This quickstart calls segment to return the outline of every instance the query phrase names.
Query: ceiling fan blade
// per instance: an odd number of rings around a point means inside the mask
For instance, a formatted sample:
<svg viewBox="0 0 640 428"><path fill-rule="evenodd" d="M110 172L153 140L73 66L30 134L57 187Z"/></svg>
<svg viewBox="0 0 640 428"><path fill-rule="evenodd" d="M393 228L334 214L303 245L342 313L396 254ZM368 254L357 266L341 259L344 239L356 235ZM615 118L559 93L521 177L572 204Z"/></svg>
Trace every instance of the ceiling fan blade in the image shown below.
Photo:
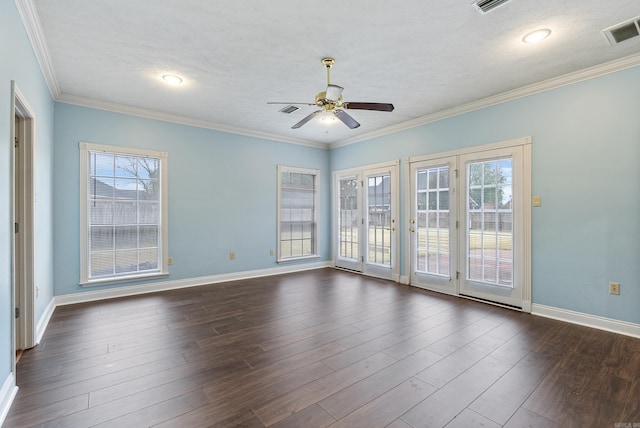
<svg viewBox="0 0 640 428"><path fill-rule="evenodd" d="M346 102L341 105L347 109L372 110L377 111L383 111L390 112L394 110L393 104L387 103L377 103L355 102Z"/></svg>
<svg viewBox="0 0 640 428"><path fill-rule="evenodd" d="M351 129L354 129L360 126L360 123L359 123L352 117L348 114L342 110L335 110L335 116L339 119Z"/></svg>
<svg viewBox="0 0 640 428"><path fill-rule="evenodd" d="M267 102L267 104L278 104L297 105L305 105L314 106L317 104L313 103L309 103L291 102Z"/></svg>
<svg viewBox="0 0 640 428"><path fill-rule="evenodd" d="M337 101L340 97L341 96L344 89L343 87L337 85L329 84L326 91L326 99L333 101Z"/></svg>
<svg viewBox="0 0 640 428"><path fill-rule="evenodd" d="M319 110L310 114L297 123L290 128L294 129L298 129L299 128L311 120L318 114L322 112L324 110Z"/></svg>

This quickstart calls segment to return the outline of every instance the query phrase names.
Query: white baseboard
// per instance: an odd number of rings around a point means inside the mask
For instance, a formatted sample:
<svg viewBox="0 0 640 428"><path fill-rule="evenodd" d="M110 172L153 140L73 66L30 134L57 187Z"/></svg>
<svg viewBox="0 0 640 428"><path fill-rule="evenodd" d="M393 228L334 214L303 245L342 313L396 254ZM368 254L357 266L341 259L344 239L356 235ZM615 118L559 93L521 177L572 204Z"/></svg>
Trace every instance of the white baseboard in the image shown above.
<svg viewBox="0 0 640 428"><path fill-rule="evenodd" d="M625 335L637 338L640 338L640 324L633 323L602 317L563 309L533 303L532 306L532 314L576 324Z"/></svg>
<svg viewBox="0 0 640 428"><path fill-rule="evenodd" d="M58 306L109 299L144 294L155 292L198 286L217 283L292 273L318 269L327 267L331 267L331 261L314 263L285 265L271 268L222 274L200 277L156 282L132 286L118 287L107 289L55 296L53 300L53 309Z"/></svg>
<svg viewBox="0 0 640 428"><path fill-rule="evenodd" d="M398 283L405 285L410 285L410 277L407 275L401 275L400 274Z"/></svg>
<svg viewBox="0 0 640 428"><path fill-rule="evenodd" d="M55 300L56 299L52 299L46 307L44 312L40 318L37 324L36 329L35 345L39 344L45 332L47 327L56 307Z"/></svg>
<svg viewBox="0 0 640 428"><path fill-rule="evenodd" d="M18 389L15 379L14 373L10 373L0 390L0 426L2 426L7 416L14 399L17 393Z"/></svg>

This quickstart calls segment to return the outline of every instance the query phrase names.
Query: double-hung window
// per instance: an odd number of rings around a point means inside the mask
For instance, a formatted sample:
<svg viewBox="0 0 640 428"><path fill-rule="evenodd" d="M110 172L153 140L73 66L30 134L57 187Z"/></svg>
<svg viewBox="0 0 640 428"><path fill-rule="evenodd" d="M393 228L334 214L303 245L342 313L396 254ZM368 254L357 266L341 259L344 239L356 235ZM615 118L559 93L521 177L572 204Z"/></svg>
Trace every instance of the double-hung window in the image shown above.
<svg viewBox="0 0 640 428"><path fill-rule="evenodd" d="M167 252L167 152L162 152L84 143L80 143L81 165L81 284L86 285L105 282L131 280L167 274L166 256Z"/></svg>
<svg viewBox="0 0 640 428"><path fill-rule="evenodd" d="M318 253L317 224L319 193L318 194L319 171L307 169L278 166L278 220L277 224L278 246L278 262L307 258L317 257Z"/></svg>

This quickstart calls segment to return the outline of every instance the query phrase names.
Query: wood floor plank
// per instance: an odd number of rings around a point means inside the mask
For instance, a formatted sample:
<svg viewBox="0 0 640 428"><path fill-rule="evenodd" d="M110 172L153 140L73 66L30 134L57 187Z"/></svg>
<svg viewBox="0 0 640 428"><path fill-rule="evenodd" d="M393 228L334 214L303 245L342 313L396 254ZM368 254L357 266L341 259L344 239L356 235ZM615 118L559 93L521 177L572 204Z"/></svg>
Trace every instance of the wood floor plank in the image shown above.
<svg viewBox="0 0 640 428"><path fill-rule="evenodd" d="M206 396L200 388L196 390L141 409L96 425L93 427L108 428L137 427L149 427L161 423L198 408L208 403Z"/></svg>
<svg viewBox="0 0 640 428"><path fill-rule="evenodd" d="M417 354L410 356L389 366L366 378L349 386L319 402L321 406L337 419L342 419L352 412L414 376L426 368L441 360L443 356L425 350Z"/></svg>
<svg viewBox="0 0 640 428"><path fill-rule="evenodd" d="M90 426L186 428L265 427L387 426L391 428L442 427L587 427L640 422L640 340L333 269L325 269L221 283L56 308L41 344L23 353L16 367L19 390L2 428L53 427L85 428Z"/></svg>
<svg viewBox="0 0 640 428"><path fill-rule="evenodd" d="M187 427L191 428L215 426L221 421L226 421L238 414L243 414L249 411L248 406L261 406L276 398L333 372L330 368L321 363L314 363L295 370L287 371L279 375L268 378L258 379L260 381L251 385L244 382L245 378L241 377L233 380L230 385L223 381L219 386L215 383L205 387L206 392L210 403L199 408L158 425L165 428L174 427Z"/></svg>
<svg viewBox="0 0 640 428"><path fill-rule="evenodd" d="M251 370L245 363L234 358L228 360L223 362L215 361L192 364L187 364L162 371L149 374L145 376L133 378L129 380L111 385L103 388L99 388L94 384L93 389L90 393L89 407L95 407L121 398L140 393L159 386L187 377L195 376L205 372L210 376L214 376L219 379L238 376Z"/></svg>
<svg viewBox="0 0 640 428"><path fill-rule="evenodd" d="M377 353L385 350L386 348L406 339L420 334L423 331L413 326L403 328L399 328L396 332L387 334L349 349L330 357L326 358L323 362L334 369L338 370Z"/></svg>
<svg viewBox="0 0 640 428"><path fill-rule="evenodd" d="M209 378L206 371L188 377L184 377L172 382L166 383L129 396L120 398L97 406L88 408L44 424L44 428L59 427L88 427L109 421L149 407L165 401L199 389L216 377Z"/></svg>
<svg viewBox="0 0 640 428"><path fill-rule="evenodd" d="M267 426L274 424L307 407L368 376L397 361L389 356L379 353L345 368L332 373L303 387L277 398L266 405L253 409L258 418Z"/></svg>
<svg viewBox="0 0 640 428"><path fill-rule="evenodd" d="M335 422L335 419L327 412L323 408L316 404L309 406L301 411L292 415L278 423L270 426L273 428L296 428L305 427L326 428Z"/></svg>
<svg viewBox="0 0 640 428"><path fill-rule="evenodd" d="M380 428L385 427L414 406L419 403L434 392L436 388L416 378L411 378L343 418L330 426L333 428L345 428L349 427L358 428Z"/></svg>
<svg viewBox="0 0 640 428"><path fill-rule="evenodd" d="M490 356L485 358L427 398L402 417L404 421L415 427L443 427L470 404L492 384L511 368L510 364L495 359Z"/></svg>
<svg viewBox="0 0 640 428"><path fill-rule="evenodd" d="M446 425L446 428L499 428L503 426L467 408L455 417L451 422Z"/></svg>
<svg viewBox="0 0 640 428"><path fill-rule="evenodd" d="M504 428L520 428L524 427L539 428L559 428L562 426L555 422L537 414L524 408L520 408L504 426Z"/></svg>
<svg viewBox="0 0 640 428"><path fill-rule="evenodd" d="M416 375L419 378L438 388L442 387L486 356L505 342L501 339L489 336L484 336L473 341L449 355L448 358L443 358ZM432 352L428 348L424 351Z"/></svg>
<svg viewBox="0 0 640 428"><path fill-rule="evenodd" d="M57 401L53 403L40 406L26 406L28 411L21 411L12 406L3 426L10 427L31 427L53 421L55 423L66 416L88 408L88 394L82 394L63 400ZM23 398L18 394L16 401L20 402Z"/></svg>

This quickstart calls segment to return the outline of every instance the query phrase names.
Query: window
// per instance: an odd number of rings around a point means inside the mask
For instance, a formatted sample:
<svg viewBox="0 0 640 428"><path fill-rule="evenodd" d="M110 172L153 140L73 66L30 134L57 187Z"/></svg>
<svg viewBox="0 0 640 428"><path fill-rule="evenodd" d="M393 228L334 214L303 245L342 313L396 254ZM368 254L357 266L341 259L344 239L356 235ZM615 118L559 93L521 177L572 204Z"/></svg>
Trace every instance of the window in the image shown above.
<svg viewBox="0 0 640 428"><path fill-rule="evenodd" d="M318 192L318 179L319 171L279 166L278 171L278 262L313 257L317 257L317 230Z"/></svg>
<svg viewBox="0 0 640 428"><path fill-rule="evenodd" d="M469 163L467 167L467 217L469 224L467 231L467 250L468 254L467 279L487 283L504 286L513 287L513 208L512 195L513 191L512 174L513 167L511 158Z"/></svg>
<svg viewBox="0 0 640 428"><path fill-rule="evenodd" d="M84 143L80 143L81 161L81 284L86 285L111 281L128 280L167 274L166 256L167 242L167 194L166 189L167 153Z"/></svg>
<svg viewBox="0 0 640 428"><path fill-rule="evenodd" d="M418 272L449 277L450 273L449 234L450 215L449 206L449 198L450 194L449 181L450 174L448 165L421 168L416 171L416 201L417 227L414 227L416 235L414 252L416 257L415 270Z"/></svg>

